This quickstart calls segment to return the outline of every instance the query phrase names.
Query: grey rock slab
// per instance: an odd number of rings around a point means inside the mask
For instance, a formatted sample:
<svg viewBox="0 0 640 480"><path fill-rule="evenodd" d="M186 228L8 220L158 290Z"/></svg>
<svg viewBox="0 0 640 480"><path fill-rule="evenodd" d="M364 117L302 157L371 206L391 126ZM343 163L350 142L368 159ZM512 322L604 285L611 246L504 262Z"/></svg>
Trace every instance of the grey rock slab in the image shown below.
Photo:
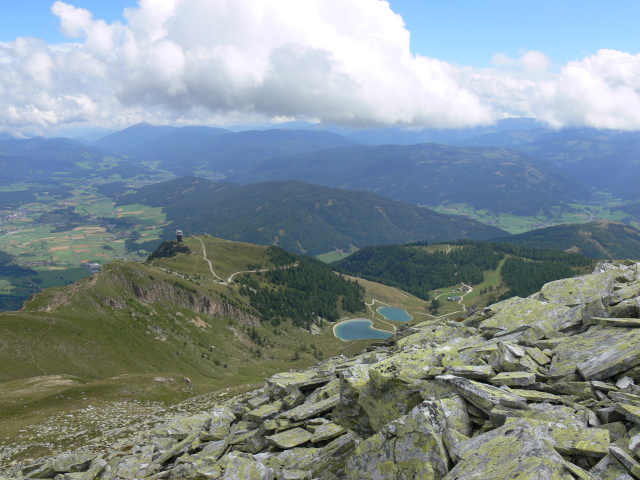
<svg viewBox="0 0 640 480"><path fill-rule="evenodd" d="M271 419L275 417L279 414L283 407L283 401L277 401L277 402L266 404L259 407L246 413L242 418L248 421L257 422L261 423L267 420Z"/></svg>
<svg viewBox="0 0 640 480"><path fill-rule="evenodd" d="M640 364L640 330L608 327L592 327L588 332L571 337L555 346L554 350L555 354L549 369L549 376L558 378L578 372L587 380L602 380L632 368Z"/></svg>
<svg viewBox="0 0 640 480"><path fill-rule="evenodd" d="M551 363L551 358L538 348L534 347L525 347L526 352L538 365L543 366L547 365Z"/></svg>
<svg viewBox="0 0 640 480"><path fill-rule="evenodd" d="M529 402L533 402L540 403L544 402L553 403L562 403L562 398L558 396L551 393L535 390L519 389L511 388L510 391L515 394L524 398Z"/></svg>
<svg viewBox="0 0 640 480"><path fill-rule="evenodd" d="M611 454L606 456L591 469L590 473L598 479L601 480L634 480L630 473L621 465L617 462Z"/></svg>
<svg viewBox="0 0 640 480"><path fill-rule="evenodd" d="M608 297L613 291L615 280L615 276L607 272L593 274L559 280L545 284L542 288L540 293L548 302L560 305L574 306L588 303Z"/></svg>
<svg viewBox="0 0 640 480"><path fill-rule="evenodd" d="M221 406L215 406L211 412L211 421L209 431L213 438L213 440L221 440L228 436L230 432L231 425L236 419L235 415L232 410L227 407Z"/></svg>
<svg viewBox="0 0 640 480"><path fill-rule="evenodd" d="M312 480L313 476L312 472L308 471L298 470L281 470L276 472L276 480Z"/></svg>
<svg viewBox="0 0 640 480"><path fill-rule="evenodd" d="M346 433L346 429L330 421L329 423L319 426L313 433L311 440L312 443L315 443L328 441Z"/></svg>
<svg viewBox="0 0 640 480"><path fill-rule="evenodd" d="M628 454L622 449L618 447L612 445L610 448L610 452L613 457L636 479L640 479L640 465L632 456Z"/></svg>
<svg viewBox="0 0 640 480"><path fill-rule="evenodd" d="M286 469L293 469L313 471L315 477L329 473L339 475L343 478L347 460L350 458L355 447L355 438L352 433L348 433L337 438L321 449L315 448L295 448L281 453L277 456L282 462Z"/></svg>
<svg viewBox="0 0 640 480"><path fill-rule="evenodd" d="M301 391L312 390L328 383L337 377L333 372L320 372L313 370L309 370L302 372L285 372L277 374L267 380L266 392L273 397L284 397L292 393L297 389Z"/></svg>
<svg viewBox="0 0 640 480"><path fill-rule="evenodd" d="M54 470L59 473L65 473L80 472L86 469L92 462L96 458L96 454L82 453L66 453L58 456L54 459L53 466Z"/></svg>
<svg viewBox="0 0 640 480"><path fill-rule="evenodd" d="M185 438L194 431L208 430L210 427L212 419L212 415L207 412L188 416L182 416L175 418L164 424L164 428L168 429L169 435L173 437L181 440Z"/></svg>
<svg viewBox="0 0 640 480"><path fill-rule="evenodd" d="M489 335L503 335L515 332L532 330L531 342L541 338L550 333L582 322L581 317L566 306L542 302L538 300L517 298L514 302L489 319L482 322L479 327L480 331Z"/></svg>
<svg viewBox="0 0 640 480"><path fill-rule="evenodd" d="M636 424L636 425L640 425L640 407L638 407L621 403L617 403L615 407L616 411L623 415L630 421Z"/></svg>
<svg viewBox="0 0 640 480"><path fill-rule="evenodd" d="M564 463L566 469L575 477L581 480L600 480L589 473L580 467L570 462L566 461Z"/></svg>
<svg viewBox="0 0 640 480"><path fill-rule="evenodd" d="M502 407L497 407L492 410L490 414L490 418L494 426L503 426L508 419L532 419L547 422L560 422L569 427L577 429L584 428L585 424L584 415L572 408L562 405L552 405L547 403L530 404L530 410L525 410L513 409Z"/></svg>
<svg viewBox="0 0 640 480"><path fill-rule="evenodd" d="M589 325L599 325L612 327L627 328L640 328L640 318L608 318L594 317L589 320Z"/></svg>
<svg viewBox="0 0 640 480"><path fill-rule="evenodd" d="M103 470L106 467L107 463L105 460L100 458L94 461L89 468L89 469L84 472L79 477L80 480L94 480Z"/></svg>
<svg viewBox="0 0 640 480"><path fill-rule="evenodd" d="M640 306L639 299L635 298L633 299L625 300L616 305L610 306L608 309L608 317L627 318L636 318L640 317Z"/></svg>
<svg viewBox="0 0 640 480"><path fill-rule="evenodd" d="M640 283L637 282L632 284L622 286L621 288L617 289L610 294L609 299L609 305L616 305L626 300L634 299L640 296Z"/></svg>
<svg viewBox="0 0 640 480"><path fill-rule="evenodd" d="M491 383L498 386L527 386L532 384L535 382L536 378L535 374L528 372L503 372L491 378Z"/></svg>
<svg viewBox="0 0 640 480"><path fill-rule="evenodd" d="M314 435L303 429L298 427L290 430L265 437L269 442L281 449L291 449L310 442Z"/></svg>
<svg viewBox="0 0 640 480"><path fill-rule="evenodd" d="M252 398L252 399L248 400L247 405L248 407L252 409L256 409L270 402L270 397L267 395L260 395L262 396Z"/></svg>
<svg viewBox="0 0 640 480"><path fill-rule="evenodd" d="M567 455L579 455L591 457L601 458L609 453L610 439L608 430L593 428L578 428L558 422L548 422L532 419L507 419L505 425L525 422L532 426L536 433L537 437L547 440L560 454Z"/></svg>
<svg viewBox="0 0 640 480"><path fill-rule="evenodd" d="M146 478L154 479L167 478L169 480L198 480L202 479L211 480L222 478L223 474L222 467L212 459L205 457L183 462L176 465L172 469L167 472L166 471L152 477ZM166 477L166 473L170 474Z"/></svg>
<svg viewBox="0 0 640 480"><path fill-rule="evenodd" d="M449 375L436 377L437 381L453 385L461 396L487 414L495 407L501 405L511 408L522 409L528 409L526 399L517 395L511 393L492 386L466 379Z"/></svg>
<svg viewBox="0 0 640 480"><path fill-rule="evenodd" d="M252 457L235 452L231 452L228 456L228 461L225 470L223 479L236 480L242 479L251 480L275 480L275 472L270 468L252 459Z"/></svg>
<svg viewBox="0 0 640 480"><path fill-rule="evenodd" d="M595 388L604 392L608 392L612 391L614 392L618 391L618 388L614 385L610 383L594 380L596 381L591 381L592 386Z"/></svg>
<svg viewBox="0 0 640 480"><path fill-rule="evenodd" d="M450 463L447 451L442 436L446 429L446 422L437 402L424 402L417 406L407 415L386 425L379 433L361 442L347 464L347 476L350 480L371 479L421 478L428 479L443 479L448 472Z"/></svg>
<svg viewBox="0 0 640 480"><path fill-rule="evenodd" d="M316 403L308 405L303 404L285 413L284 416L295 421L300 421L319 416L332 410L337 406L340 400L340 395L334 395L334 396Z"/></svg>
<svg viewBox="0 0 640 480"><path fill-rule="evenodd" d="M455 395L449 398L443 398L439 400L440 405L446 420L448 429L457 431L466 436L469 437L473 434L473 427L469 416L468 409L469 405L468 402L458 395Z"/></svg>
<svg viewBox="0 0 640 480"><path fill-rule="evenodd" d="M478 366L474 365L464 365L462 366L456 366L448 367L445 372L440 372L439 374L445 373L466 378L473 380L488 380L496 374L490 365L482 365Z"/></svg>
<svg viewBox="0 0 640 480"><path fill-rule="evenodd" d="M528 480L566 480L574 478L566 470L563 459L554 449L550 447L545 439L539 437L531 425L524 422L518 422L513 424L504 426L473 438L461 444L458 448L457 454L460 459L458 463L444 479L449 480L503 480L509 478Z"/></svg>

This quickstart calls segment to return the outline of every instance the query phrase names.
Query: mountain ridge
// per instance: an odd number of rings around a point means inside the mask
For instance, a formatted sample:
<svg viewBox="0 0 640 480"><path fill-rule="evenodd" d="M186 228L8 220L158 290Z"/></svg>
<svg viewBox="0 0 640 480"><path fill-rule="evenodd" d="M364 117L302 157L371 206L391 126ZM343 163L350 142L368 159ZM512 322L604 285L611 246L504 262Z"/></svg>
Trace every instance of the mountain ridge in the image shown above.
<svg viewBox="0 0 640 480"><path fill-rule="evenodd" d="M194 177L181 178L141 188L136 193L117 197L117 204L138 203L164 207L164 211L175 227L185 230L188 215L193 233L208 233L225 238L266 245L276 244L290 251L315 255L334 250L348 250L353 245L357 247L378 243L396 243L415 240L435 241L462 238L485 239L503 235L504 231L463 217L442 215L427 209L400 202L396 202L367 192L356 192L340 189L332 189L295 180L282 182L263 182L242 186L225 182L215 182ZM166 229L165 238L173 237Z"/></svg>

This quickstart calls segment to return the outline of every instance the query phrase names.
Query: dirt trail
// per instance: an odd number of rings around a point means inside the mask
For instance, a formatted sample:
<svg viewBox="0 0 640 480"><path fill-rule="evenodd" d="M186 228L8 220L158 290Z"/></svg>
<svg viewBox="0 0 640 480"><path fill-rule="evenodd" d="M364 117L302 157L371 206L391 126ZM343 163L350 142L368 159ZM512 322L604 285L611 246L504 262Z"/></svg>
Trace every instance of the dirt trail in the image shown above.
<svg viewBox="0 0 640 480"><path fill-rule="evenodd" d="M236 275L244 273L250 273L265 272L273 270L276 270L281 267L276 267L272 268L266 268L258 270L251 270L239 271L232 274L228 277L227 282L227 283L231 283L233 279ZM298 266L297 262L296 264L286 266L280 268L287 269Z"/></svg>
<svg viewBox="0 0 640 480"><path fill-rule="evenodd" d="M202 245L202 249L203 259L208 263L209 269L212 275L219 280L220 283L225 283L223 279L219 276L217 275L213 269L211 261L207 258L206 249L206 247L204 243L201 238L198 237L198 239Z"/></svg>
<svg viewBox="0 0 640 480"><path fill-rule="evenodd" d="M393 328L393 332L397 332L397 327L394 325L383 319L379 319L375 317L376 313L381 316L382 316L377 310L372 308L375 304L376 303L378 303L385 306L393 308L389 305L378 300L374 299L372 299L372 303L365 303L365 304L370 310L372 319L379 321L388 325L392 328Z"/></svg>
<svg viewBox="0 0 640 480"><path fill-rule="evenodd" d="M54 312L60 306L66 303L81 290L91 287L96 283L98 276L97 274L94 274L87 285L81 285L81 281L75 283L69 286L70 294L66 295L59 293L55 296L49 304L46 309L47 312Z"/></svg>

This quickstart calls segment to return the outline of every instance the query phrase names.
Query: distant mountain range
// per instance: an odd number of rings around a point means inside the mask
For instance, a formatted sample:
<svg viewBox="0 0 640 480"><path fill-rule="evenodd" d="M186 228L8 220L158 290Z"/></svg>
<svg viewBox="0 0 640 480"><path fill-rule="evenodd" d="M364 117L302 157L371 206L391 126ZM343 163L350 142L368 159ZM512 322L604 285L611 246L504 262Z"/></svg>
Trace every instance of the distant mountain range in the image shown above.
<svg viewBox="0 0 640 480"><path fill-rule="evenodd" d="M127 178L148 173L148 169L133 163L120 156L115 155L110 151L94 146L88 146L78 141L65 138L58 138L48 139L41 137L27 139L12 139L0 140L0 185L7 185L18 182L40 183L60 185L60 180L95 177L102 179L115 175Z"/></svg>
<svg viewBox="0 0 640 480"><path fill-rule="evenodd" d="M398 243L421 240L430 242L466 238L480 240L504 236L505 231L459 216L442 215L425 208L391 200L371 193L328 188L299 181L265 182L242 186L225 182L215 182L200 178L186 177L141 188L135 193L117 197L118 206L137 203L162 208L174 227L187 231L189 215L191 231L195 234L209 233L218 237L266 245L277 245L293 252L315 255L335 250L348 250L351 246L362 247L368 245ZM165 238L173 238L173 230L165 229Z"/></svg>
<svg viewBox="0 0 640 480"><path fill-rule="evenodd" d="M157 127L145 124L133 126L94 142L94 146L124 155L139 163L146 161L156 162L159 167L180 176L196 174L243 184L274 180L298 179L326 186L369 191L394 199L418 205L438 206L443 203L466 203L477 209L487 209L493 212L526 215L549 214L552 206L568 208L567 203L588 201L590 194L588 187L546 162L532 158L518 151L503 148L446 146L433 144L367 146L373 141L374 133L342 131L343 135L321 130L311 124L301 126L298 121L293 127L306 129L279 129L232 132L226 129L203 127ZM444 132L433 130L419 132L397 129L383 129L377 134L388 135L388 141L398 141L398 136L404 137L401 143L438 140L461 141L471 135L507 134L505 130L530 135L538 124L530 119L514 119L501 122L499 126Z"/></svg>
<svg viewBox="0 0 640 480"><path fill-rule="evenodd" d="M606 221L599 221L585 224L561 225L535 230L520 234L494 240L492 241L533 248L545 248L561 250L579 253L597 259L640 259L640 231L622 223Z"/></svg>
<svg viewBox="0 0 640 480"><path fill-rule="evenodd" d="M370 191L392 199L420 205L436 206L445 203L466 203L479 209L523 215L549 214L550 207L587 200L590 194L588 189L548 163L527 156L515 150L483 147L463 148L432 144L420 144L409 146L388 145L376 147L351 146L272 159L248 167L228 176L229 180L241 183L249 183L262 180L281 180L294 178L332 187Z"/></svg>
<svg viewBox="0 0 640 480"><path fill-rule="evenodd" d="M574 178L591 187L611 193L614 197L629 200L636 200L640 195L640 132L625 132L584 128L575 128L556 131L545 129L519 130L505 131L478 136L459 142L460 145L506 147L515 148L535 158L544 160L549 162Z"/></svg>
<svg viewBox="0 0 640 480"><path fill-rule="evenodd" d="M549 214L551 206L571 211L569 204L590 202L593 190L608 192L615 198L635 201L640 195L640 164L637 160L640 149L640 133L580 128L549 130L533 119L505 119L492 126L458 130L416 130L397 128L357 131L301 122L281 125L278 129L247 130L236 132L224 128L154 126L142 123L111 134L89 145L72 139L38 137L26 139L0 137L0 184L5 185L21 181L46 182L79 178L100 180L146 176L145 180L151 181L159 175L195 175L241 183L297 179L332 187L368 191L413 204L433 206L449 203L465 203L474 208L519 215ZM425 142L449 143L448 147ZM379 145L395 142L402 145Z"/></svg>
<svg viewBox="0 0 640 480"><path fill-rule="evenodd" d="M224 129L204 127L156 127L145 124L140 124L110 135L94 143L96 146L134 157L138 160L159 161L160 167L179 175L194 173L199 169L224 175L262 160L278 156L316 151L339 146L352 145L357 141L329 132L302 130L277 130L232 132Z"/></svg>

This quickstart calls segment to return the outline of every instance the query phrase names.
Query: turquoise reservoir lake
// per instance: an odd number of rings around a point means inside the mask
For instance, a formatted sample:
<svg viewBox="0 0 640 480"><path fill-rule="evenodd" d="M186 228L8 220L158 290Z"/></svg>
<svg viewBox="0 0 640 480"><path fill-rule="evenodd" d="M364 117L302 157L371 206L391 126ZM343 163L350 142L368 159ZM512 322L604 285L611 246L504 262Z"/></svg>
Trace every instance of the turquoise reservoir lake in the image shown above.
<svg viewBox="0 0 640 480"><path fill-rule="evenodd" d="M372 321L364 319L356 319L354 320L346 321L341 323L334 328L335 335L342 340L347 341L365 339L385 339L393 334L390 332L386 332L374 329L371 327L373 323Z"/></svg>
<svg viewBox="0 0 640 480"><path fill-rule="evenodd" d="M403 322L407 322L413 319L412 318L405 309L402 309L390 307L381 307L376 310L385 317L385 319L394 321Z"/></svg>

